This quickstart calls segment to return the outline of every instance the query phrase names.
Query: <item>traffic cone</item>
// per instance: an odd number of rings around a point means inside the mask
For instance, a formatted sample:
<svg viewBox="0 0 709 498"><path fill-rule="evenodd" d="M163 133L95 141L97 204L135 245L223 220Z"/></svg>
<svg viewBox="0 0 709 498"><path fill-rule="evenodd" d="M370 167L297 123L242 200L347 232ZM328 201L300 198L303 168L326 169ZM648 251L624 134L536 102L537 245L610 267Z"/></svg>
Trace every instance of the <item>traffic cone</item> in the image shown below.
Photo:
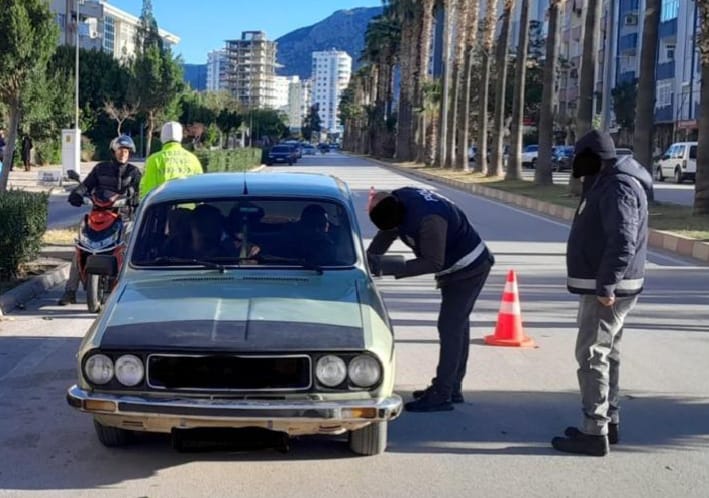
<svg viewBox="0 0 709 498"><path fill-rule="evenodd" d="M371 208L371 204L376 193L375 187L371 186L369 192L368 199L366 207L366 211L369 212Z"/></svg>
<svg viewBox="0 0 709 498"><path fill-rule="evenodd" d="M535 347L533 339L525 336L523 330L516 275L514 270L509 270L503 294L494 335L489 335L484 338L485 343L489 345L519 347Z"/></svg>

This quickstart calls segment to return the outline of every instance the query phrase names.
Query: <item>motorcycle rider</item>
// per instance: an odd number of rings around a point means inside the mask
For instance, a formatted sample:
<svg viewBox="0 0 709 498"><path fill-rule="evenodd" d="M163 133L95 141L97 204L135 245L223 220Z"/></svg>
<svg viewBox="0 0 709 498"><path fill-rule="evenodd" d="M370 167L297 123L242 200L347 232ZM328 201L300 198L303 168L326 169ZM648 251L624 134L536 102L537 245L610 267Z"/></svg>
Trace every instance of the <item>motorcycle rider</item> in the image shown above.
<svg viewBox="0 0 709 498"><path fill-rule="evenodd" d="M203 173L202 165L196 156L182 147L183 130L180 123L173 121L163 124L160 138L163 145L162 150L149 156L145 165L144 174L140 183L140 199L142 200L149 192L167 181Z"/></svg>
<svg viewBox="0 0 709 498"><path fill-rule="evenodd" d="M87 176L69 195L68 202L75 207L81 207L84 202L84 196L92 194L96 191L103 190L114 192L127 197L127 208L121 212L127 219L138 204L138 195L141 177L141 172L136 166L128 162L131 154L136 152L135 142L128 136L122 135L112 140L110 145L113 155L113 160L98 163ZM74 254L71 265L69 277L65 287L65 291L57 304L61 306L76 302L76 292L78 288L80 279L77 254Z"/></svg>

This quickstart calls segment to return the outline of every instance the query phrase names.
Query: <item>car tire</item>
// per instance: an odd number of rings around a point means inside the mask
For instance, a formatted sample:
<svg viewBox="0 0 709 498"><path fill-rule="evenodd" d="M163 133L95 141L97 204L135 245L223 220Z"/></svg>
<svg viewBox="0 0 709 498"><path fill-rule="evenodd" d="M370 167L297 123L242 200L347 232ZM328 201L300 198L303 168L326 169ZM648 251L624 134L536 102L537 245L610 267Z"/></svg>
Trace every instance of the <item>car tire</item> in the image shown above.
<svg viewBox="0 0 709 498"><path fill-rule="evenodd" d="M681 184L683 180L683 176L679 167L675 169L674 176L674 180L676 184Z"/></svg>
<svg viewBox="0 0 709 498"><path fill-rule="evenodd" d="M659 182L664 182L664 178L665 179L662 173L662 170L660 166L659 165L656 169L655 174L655 180Z"/></svg>
<svg viewBox="0 0 709 498"><path fill-rule="evenodd" d="M107 447L116 447L125 446L130 441L131 431L127 430L103 425L94 418L94 426L97 437L102 444Z"/></svg>
<svg viewBox="0 0 709 498"><path fill-rule="evenodd" d="M354 430L349 432L349 447L352 452L359 455L369 456L381 454L385 451L387 444L388 423L385 421L373 423L361 429Z"/></svg>
<svg viewBox="0 0 709 498"><path fill-rule="evenodd" d="M102 288L103 284L101 280L101 276L94 274L89 274L87 277L86 289L87 299L87 306L90 313L97 313L100 311L104 298L104 294L106 290Z"/></svg>

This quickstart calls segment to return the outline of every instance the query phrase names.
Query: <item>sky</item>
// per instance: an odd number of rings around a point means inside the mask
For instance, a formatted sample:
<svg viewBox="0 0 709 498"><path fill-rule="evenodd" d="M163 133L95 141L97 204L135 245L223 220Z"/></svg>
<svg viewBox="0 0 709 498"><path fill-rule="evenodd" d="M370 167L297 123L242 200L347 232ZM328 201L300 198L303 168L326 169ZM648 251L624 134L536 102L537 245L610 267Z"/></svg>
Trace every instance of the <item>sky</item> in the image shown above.
<svg viewBox="0 0 709 498"><path fill-rule="evenodd" d="M296 29L312 25L327 17L338 10L365 7L382 6L382 0L185 0L152 0L153 11L160 28L164 29L180 37L181 41L175 48L175 55L181 55L185 63L201 64L207 62L207 53L212 50L223 48L226 40L240 38L242 31L258 30L265 31L268 38L273 40ZM107 0L110 4L136 16L140 15L143 0Z"/></svg>

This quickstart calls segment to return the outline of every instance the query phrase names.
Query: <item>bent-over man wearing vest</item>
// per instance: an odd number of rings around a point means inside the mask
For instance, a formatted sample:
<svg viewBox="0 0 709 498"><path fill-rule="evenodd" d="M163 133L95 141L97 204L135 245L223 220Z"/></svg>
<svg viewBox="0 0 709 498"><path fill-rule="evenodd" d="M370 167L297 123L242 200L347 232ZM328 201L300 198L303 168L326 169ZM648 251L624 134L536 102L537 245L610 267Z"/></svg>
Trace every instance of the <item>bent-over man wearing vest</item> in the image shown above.
<svg viewBox="0 0 709 498"><path fill-rule="evenodd" d="M406 411L417 412L445 411L454 409L452 403L463 403L462 384L466 371L470 338L470 314L494 263L494 257L462 211L448 199L425 189L405 187L389 192L378 192L373 198L369 208L370 219L379 230L367 250L370 268L375 275L393 275L398 278L434 273L442 298L438 321L440 349L437 370L431 386L413 393L415 400L405 404ZM392 263L381 257L398 237L412 250L416 257L401 263Z"/></svg>

